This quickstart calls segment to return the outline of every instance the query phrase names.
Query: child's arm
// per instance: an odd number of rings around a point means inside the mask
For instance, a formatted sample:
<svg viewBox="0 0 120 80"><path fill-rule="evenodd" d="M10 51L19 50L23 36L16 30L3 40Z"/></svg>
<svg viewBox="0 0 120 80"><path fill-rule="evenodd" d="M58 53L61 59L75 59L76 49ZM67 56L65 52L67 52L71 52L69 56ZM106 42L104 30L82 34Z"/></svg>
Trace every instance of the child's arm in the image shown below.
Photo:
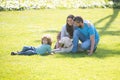
<svg viewBox="0 0 120 80"><path fill-rule="evenodd" d="M49 54L53 54L51 50L51 46L49 46L48 49L47 49Z"/></svg>

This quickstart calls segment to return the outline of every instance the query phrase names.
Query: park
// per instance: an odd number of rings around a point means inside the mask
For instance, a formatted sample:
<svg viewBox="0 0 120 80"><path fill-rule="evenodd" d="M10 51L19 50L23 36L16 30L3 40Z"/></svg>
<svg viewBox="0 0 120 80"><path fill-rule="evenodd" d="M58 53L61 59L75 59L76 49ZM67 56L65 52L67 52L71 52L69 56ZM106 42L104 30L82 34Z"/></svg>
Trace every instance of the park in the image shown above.
<svg viewBox="0 0 120 80"><path fill-rule="evenodd" d="M0 11L0 80L120 80L120 9L118 8L69 8L65 8L61 7L63 8L49 9L34 9L26 10L28 9L22 10L6 10ZM53 49L56 42L56 38L58 33L61 31L62 27L66 22L66 17L70 14L72 14L76 16L81 16L86 20L90 20L95 26L100 36L100 41L97 48L96 52L91 56L89 56L85 53L63 53L51 55L35 55L27 56L23 55L17 56L19 55L11 56L10 53L11 51L15 51L19 50L25 45L37 46L37 45L41 44L41 39L42 35L46 34L50 34L52 38L52 49Z"/></svg>

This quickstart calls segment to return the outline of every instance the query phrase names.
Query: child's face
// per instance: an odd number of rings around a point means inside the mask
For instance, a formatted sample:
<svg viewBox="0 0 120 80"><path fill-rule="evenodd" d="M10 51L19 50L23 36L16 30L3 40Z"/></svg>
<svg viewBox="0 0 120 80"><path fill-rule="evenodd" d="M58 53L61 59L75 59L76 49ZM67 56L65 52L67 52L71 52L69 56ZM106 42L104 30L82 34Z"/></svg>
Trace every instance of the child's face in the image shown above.
<svg viewBox="0 0 120 80"><path fill-rule="evenodd" d="M42 42L44 43L42 44L48 44L47 38L44 38Z"/></svg>

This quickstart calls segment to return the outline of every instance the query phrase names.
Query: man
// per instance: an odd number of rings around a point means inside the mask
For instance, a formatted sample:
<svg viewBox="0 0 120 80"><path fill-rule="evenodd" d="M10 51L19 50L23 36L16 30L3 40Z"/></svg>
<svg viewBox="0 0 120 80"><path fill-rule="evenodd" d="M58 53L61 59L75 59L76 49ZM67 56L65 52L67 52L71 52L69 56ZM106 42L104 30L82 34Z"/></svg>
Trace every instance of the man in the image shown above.
<svg viewBox="0 0 120 80"><path fill-rule="evenodd" d="M82 17L78 16L77 15L74 19L74 24L78 27L74 30L73 39L73 47L72 52L77 52L78 50L78 45L79 39L82 43L80 47L81 49L86 50L88 51L88 55L92 55L93 53L93 51L94 53L96 49L99 41L99 36L98 32L97 32L95 27L94 26L94 25L89 22L88 23L83 20Z"/></svg>

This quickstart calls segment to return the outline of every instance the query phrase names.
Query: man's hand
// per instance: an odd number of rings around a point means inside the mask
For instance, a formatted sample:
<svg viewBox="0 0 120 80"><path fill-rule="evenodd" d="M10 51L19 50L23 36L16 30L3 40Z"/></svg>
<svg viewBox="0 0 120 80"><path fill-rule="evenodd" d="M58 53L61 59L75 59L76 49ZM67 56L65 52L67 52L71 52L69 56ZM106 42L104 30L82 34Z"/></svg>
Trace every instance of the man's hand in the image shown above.
<svg viewBox="0 0 120 80"><path fill-rule="evenodd" d="M89 50L87 50L89 56L93 54L93 50L92 52Z"/></svg>
<svg viewBox="0 0 120 80"><path fill-rule="evenodd" d="M94 35L91 35L90 37L91 45L90 49L88 53L88 55L92 55L93 53L95 42Z"/></svg>

